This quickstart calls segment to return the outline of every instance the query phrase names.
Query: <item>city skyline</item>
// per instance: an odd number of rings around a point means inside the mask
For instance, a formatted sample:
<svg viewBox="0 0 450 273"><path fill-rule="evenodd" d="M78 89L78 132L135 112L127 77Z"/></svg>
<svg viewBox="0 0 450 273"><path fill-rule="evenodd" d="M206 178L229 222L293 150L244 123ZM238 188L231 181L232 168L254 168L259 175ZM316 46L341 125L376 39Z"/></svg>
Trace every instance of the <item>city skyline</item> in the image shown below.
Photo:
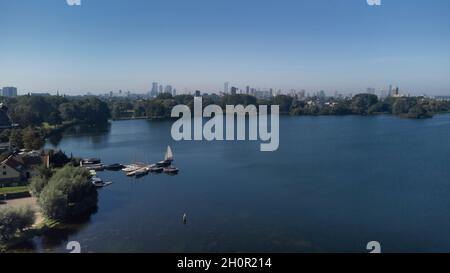
<svg viewBox="0 0 450 273"><path fill-rule="evenodd" d="M324 90L331 94L335 92L352 93L385 89L390 83L413 95L450 95L450 20L445 12L450 5L449 1L384 1L381 7L372 7L362 0L343 1L329 0L305 1L217 1L213 2L200 0L195 2L177 1L127 1L83 1L80 7L70 7L63 1L45 1L33 2L0 0L0 9L4 11L0 19L0 36L5 42L0 43L0 86L16 86L21 94L41 91L77 95L87 92L106 93L112 90L129 90L140 93L152 91L152 82L170 83L180 93L201 91L210 92L223 92L225 82L229 82L229 88L236 86L245 91L247 85L262 89L303 90Z"/></svg>

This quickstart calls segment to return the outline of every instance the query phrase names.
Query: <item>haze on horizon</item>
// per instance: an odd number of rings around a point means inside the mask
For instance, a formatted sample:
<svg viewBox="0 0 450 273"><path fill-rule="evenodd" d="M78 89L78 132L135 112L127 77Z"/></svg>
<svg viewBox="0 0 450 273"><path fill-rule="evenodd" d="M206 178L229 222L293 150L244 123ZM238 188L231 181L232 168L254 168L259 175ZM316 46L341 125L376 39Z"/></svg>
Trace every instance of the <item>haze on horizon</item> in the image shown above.
<svg viewBox="0 0 450 273"><path fill-rule="evenodd" d="M336 91L347 93L363 92L369 87L381 89L391 84L410 94L450 95L450 0L383 0L380 7L367 6L366 0L190 0L134 0L130 1L112 0L83 0L80 7L69 7L64 0L16 1L0 0L0 86L17 86L20 93L35 92L61 92L74 95L86 92L104 93L119 89L137 92L149 92L153 81L174 86L181 93L198 89L207 92L222 91L224 81L242 88L248 85L259 88L325 90L329 93Z"/></svg>

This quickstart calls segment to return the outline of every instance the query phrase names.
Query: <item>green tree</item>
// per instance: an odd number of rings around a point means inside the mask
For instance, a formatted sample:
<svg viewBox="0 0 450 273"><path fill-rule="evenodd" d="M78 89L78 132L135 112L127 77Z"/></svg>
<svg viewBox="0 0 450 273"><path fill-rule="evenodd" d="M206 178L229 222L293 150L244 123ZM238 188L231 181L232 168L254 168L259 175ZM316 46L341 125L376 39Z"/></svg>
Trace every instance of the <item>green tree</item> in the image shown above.
<svg viewBox="0 0 450 273"><path fill-rule="evenodd" d="M22 131L22 133L23 147L27 150L37 150L41 148L43 146L45 142L43 136L37 130L30 127L28 127Z"/></svg>
<svg viewBox="0 0 450 273"><path fill-rule="evenodd" d="M50 179L40 194L38 201L42 209L45 216L51 219L62 221L67 221L85 214L95 209L97 205L97 191L95 187L90 181L90 174L84 169L67 165L63 168L56 171L54 175Z"/></svg>
<svg viewBox="0 0 450 273"><path fill-rule="evenodd" d="M23 142L21 130L17 129L16 129L11 130L11 131L9 139L10 139L10 144L18 148L22 148L24 147L24 143Z"/></svg>
<svg viewBox="0 0 450 273"><path fill-rule="evenodd" d="M370 94L358 94L353 97L352 100L350 107L352 113L359 115L367 115L369 112L369 108L374 105L378 102L378 98L376 95Z"/></svg>

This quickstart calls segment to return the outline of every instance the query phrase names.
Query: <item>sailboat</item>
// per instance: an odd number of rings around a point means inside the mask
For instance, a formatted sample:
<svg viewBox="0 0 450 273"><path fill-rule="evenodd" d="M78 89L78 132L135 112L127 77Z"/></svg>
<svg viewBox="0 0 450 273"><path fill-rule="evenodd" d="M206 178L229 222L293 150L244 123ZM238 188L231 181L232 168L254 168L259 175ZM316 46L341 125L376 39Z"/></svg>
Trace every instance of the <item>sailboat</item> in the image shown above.
<svg viewBox="0 0 450 273"><path fill-rule="evenodd" d="M157 167L167 167L171 165L173 161L173 154L172 150L170 146L168 146L167 149L164 160L157 163Z"/></svg>

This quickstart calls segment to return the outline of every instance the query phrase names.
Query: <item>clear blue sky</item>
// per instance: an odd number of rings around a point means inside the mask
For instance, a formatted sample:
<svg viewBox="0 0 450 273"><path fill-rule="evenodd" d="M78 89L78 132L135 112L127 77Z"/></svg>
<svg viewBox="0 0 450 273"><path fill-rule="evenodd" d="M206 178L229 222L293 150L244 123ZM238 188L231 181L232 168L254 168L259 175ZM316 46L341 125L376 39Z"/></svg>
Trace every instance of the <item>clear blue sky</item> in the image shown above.
<svg viewBox="0 0 450 273"><path fill-rule="evenodd" d="M83 0L80 7L69 7L64 0L0 0L0 86L17 86L20 93L38 91L63 92L67 94L75 94L87 92L104 92L121 89L142 92L150 90L152 81L174 85L179 91L188 90L221 91L225 80L239 87L251 86L265 88L299 89L350 92L364 91L367 87L382 88L390 83L409 93L450 94L450 0L383 0L380 7L369 7L365 0Z"/></svg>

